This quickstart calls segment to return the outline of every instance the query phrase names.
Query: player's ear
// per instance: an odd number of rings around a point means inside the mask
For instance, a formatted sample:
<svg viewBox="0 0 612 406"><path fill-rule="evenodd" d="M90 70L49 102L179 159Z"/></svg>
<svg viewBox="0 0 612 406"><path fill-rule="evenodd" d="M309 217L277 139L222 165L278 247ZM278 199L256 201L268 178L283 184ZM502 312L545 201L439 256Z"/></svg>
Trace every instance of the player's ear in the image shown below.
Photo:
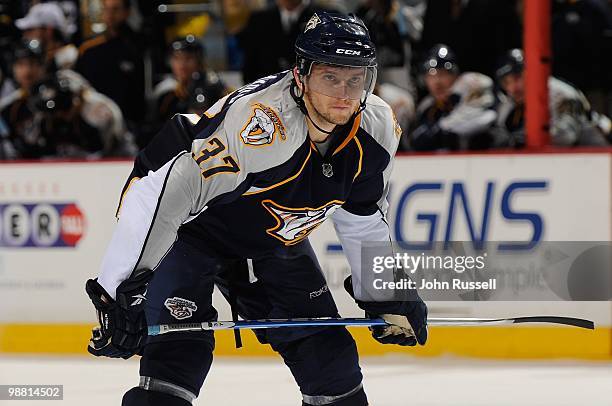
<svg viewBox="0 0 612 406"><path fill-rule="evenodd" d="M304 91L304 87L305 85L303 81L302 83L302 76L299 74L297 66L295 66L292 71L294 79L301 93L305 92Z"/></svg>

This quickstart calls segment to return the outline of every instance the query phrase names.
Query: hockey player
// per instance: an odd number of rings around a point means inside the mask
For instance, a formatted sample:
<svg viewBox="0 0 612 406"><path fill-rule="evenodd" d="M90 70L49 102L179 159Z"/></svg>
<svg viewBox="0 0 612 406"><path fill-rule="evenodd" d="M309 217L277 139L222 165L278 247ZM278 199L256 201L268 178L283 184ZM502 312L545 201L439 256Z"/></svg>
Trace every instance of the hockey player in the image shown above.
<svg viewBox="0 0 612 406"><path fill-rule="evenodd" d="M581 91L568 83L551 76L548 81L549 96L551 144L561 146L588 145L607 145L605 138L610 137L611 131L610 120L605 116L592 111L589 102ZM496 78L499 86L504 92L498 107L498 127L503 131L507 146L521 148L525 145L524 113L525 89L523 72L524 68L524 59L522 49L512 49L505 56L496 72Z"/></svg>
<svg viewBox="0 0 612 406"><path fill-rule="evenodd" d="M354 16L322 13L313 15L296 42L297 63L294 69L260 79L221 99L196 123L181 115L175 116L137 159L118 211L119 222L102 263L99 278L87 281L86 289L97 310L100 323L88 348L93 355L125 358L141 353L140 385L124 394L123 405L189 405L198 394L212 362L213 332L160 335L146 340L146 324L213 321L218 316L210 301L215 282L242 318L338 317L338 312L307 237L324 220L331 216L351 267L357 304L370 315L383 317L393 324L373 330L373 337L384 344L425 345L427 308L415 294L412 301L370 301L357 282L361 275L360 242L391 240L385 217L388 180L400 133L389 106L371 94L376 78L375 50L363 23ZM256 330L259 341L268 344L284 358L302 392L304 405L367 406L355 343L346 328L325 328Z"/></svg>
<svg viewBox="0 0 612 406"><path fill-rule="evenodd" d="M490 131L495 121L493 82L488 76L475 72L467 72L461 73L454 52L447 45L439 44L430 49L421 66L421 73L429 94L418 104L414 128L410 136L410 146L416 150L441 150L486 149L495 145L495 140Z"/></svg>

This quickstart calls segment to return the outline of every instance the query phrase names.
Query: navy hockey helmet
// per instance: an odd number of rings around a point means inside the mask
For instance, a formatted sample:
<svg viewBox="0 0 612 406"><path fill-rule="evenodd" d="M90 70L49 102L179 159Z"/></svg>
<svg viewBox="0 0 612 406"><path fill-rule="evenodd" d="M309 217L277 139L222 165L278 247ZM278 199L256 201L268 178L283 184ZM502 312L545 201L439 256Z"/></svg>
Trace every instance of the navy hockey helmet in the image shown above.
<svg viewBox="0 0 612 406"><path fill-rule="evenodd" d="M295 44L295 50L301 75L308 75L308 62L318 62L332 65L362 67L376 67L376 60L375 47L370 38L368 30L362 21L354 15L346 15L334 13L320 12L313 15L307 23L303 32L298 37Z"/></svg>
<svg viewBox="0 0 612 406"><path fill-rule="evenodd" d="M449 46L442 44L437 44L428 51L424 60L421 66L421 70L423 74L433 74L438 70L444 70L455 74L459 74L459 68L455 54Z"/></svg>
<svg viewBox="0 0 612 406"><path fill-rule="evenodd" d="M499 66L496 71L496 79L500 81L507 75L512 73L519 74L523 72L524 68L524 57L522 49L515 48L507 52L507 54L503 57Z"/></svg>
<svg viewBox="0 0 612 406"><path fill-rule="evenodd" d="M360 91L355 87L352 95L359 93L357 97L348 97L361 99L363 103L373 90L376 79L376 51L365 24L355 15L346 15L335 13L319 12L314 14L307 23L304 30L298 37L295 43L296 61L297 69L300 76L305 77L311 73L313 63L321 64L339 67L356 68L363 68L364 74L363 80L359 85ZM337 94L326 94L330 96L337 97Z"/></svg>

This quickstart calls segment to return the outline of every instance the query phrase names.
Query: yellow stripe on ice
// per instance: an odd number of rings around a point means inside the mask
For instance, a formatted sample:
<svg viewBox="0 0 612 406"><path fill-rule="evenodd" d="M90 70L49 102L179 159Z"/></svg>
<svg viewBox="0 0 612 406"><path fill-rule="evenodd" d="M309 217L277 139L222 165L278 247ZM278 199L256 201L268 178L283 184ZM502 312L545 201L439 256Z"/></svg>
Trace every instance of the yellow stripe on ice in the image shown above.
<svg viewBox="0 0 612 406"><path fill-rule="evenodd" d="M430 338L426 347L410 348L380 344L372 339L367 328L354 328L350 330L357 342L361 356L371 356L402 353L417 356L433 357L443 355L451 355L480 358L499 359L542 359L559 358L601 360L612 360L612 328L608 327L597 328L593 331L566 327L503 326L495 327L430 327ZM86 354L86 348L90 335L91 325L79 324L0 324L0 353L41 354ZM235 349L233 331L217 331L215 355L230 356L271 356L275 354L268 345L260 345L251 331L242 331L244 347L240 349Z"/></svg>

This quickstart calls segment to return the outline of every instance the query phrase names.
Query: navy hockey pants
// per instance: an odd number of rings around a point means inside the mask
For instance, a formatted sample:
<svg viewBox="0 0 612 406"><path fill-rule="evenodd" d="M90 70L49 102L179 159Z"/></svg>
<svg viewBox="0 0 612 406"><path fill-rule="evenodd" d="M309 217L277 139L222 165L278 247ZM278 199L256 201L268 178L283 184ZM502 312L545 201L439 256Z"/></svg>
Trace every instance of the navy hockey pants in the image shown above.
<svg viewBox="0 0 612 406"><path fill-rule="evenodd" d="M240 315L246 319L338 316L337 309L309 242L283 248L253 261L251 278L246 260L231 260L212 258L179 239L157 269L148 290L147 320L149 325L209 321L217 319L217 313L212 304L213 285L217 285L226 297L232 299ZM345 328L341 327L281 328L255 331L260 342L267 343L282 356L293 375L307 404L335 404L334 398L359 391L362 379L355 342ZM197 396L211 365L214 346L213 332L184 333L179 332L149 338L140 363L141 387L143 379L151 378L175 385ZM362 390L360 397L366 398Z"/></svg>

